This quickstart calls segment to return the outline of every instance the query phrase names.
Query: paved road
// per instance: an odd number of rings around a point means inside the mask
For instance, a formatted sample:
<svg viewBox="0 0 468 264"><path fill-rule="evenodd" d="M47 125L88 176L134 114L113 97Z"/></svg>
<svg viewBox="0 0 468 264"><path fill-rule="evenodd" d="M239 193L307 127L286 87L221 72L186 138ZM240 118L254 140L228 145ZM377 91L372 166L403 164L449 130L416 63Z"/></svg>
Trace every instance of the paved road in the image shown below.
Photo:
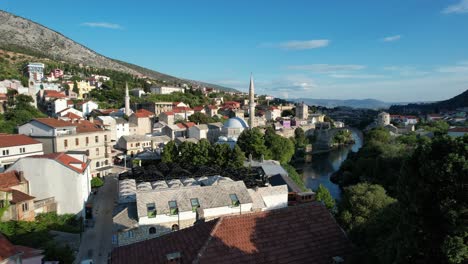
<svg viewBox="0 0 468 264"><path fill-rule="evenodd" d="M117 200L118 183L116 174L106 176L104 186L102 186L94 197L93 202L93 215L95 222L94 227L85 229L87 230L83 233L79 252L76 257L75 263L81 263L82 260L89 259L93 259L94 264L106 264L109 255L112 249L112 230L113 224L112 219L112 215L114 204Z"/></svg>

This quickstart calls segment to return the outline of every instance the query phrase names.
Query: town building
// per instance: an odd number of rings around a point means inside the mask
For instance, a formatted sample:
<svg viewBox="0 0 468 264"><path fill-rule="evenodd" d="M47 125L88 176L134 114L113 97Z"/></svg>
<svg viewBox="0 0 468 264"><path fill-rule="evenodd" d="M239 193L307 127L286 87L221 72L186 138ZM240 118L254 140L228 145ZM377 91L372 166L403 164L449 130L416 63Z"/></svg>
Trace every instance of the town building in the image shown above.
<svg viewBox="0 0 468 264"><path fill-rule="evenodd" d="M448 135L452 137L462 137L467 134L468 134L468 127L453 127L448 130Z"/></svg>
<svg viewBox="0 0 468 264"><path fill-rule="evenodd" d="M144 109L139 109L129 116L129 120L130 126L134 126L136 130L135 134L140 135L142 135L151 134L152 132L154 120L153 119L155 115L153 115L155 114Z"/></svg>
<svg viewBox="0 0 468 264"><path fill-rule="evenodd" d="M125 135L129 135L129 123L124 119L119 117L103 116L99 116L95 119L100 122L105 129L110 131L111 133L110 135L111 141L116 141L121 137Z"/></svg>
<svg viewBox="0 0 468 264"><path fill-rule="evenodd" d="M430 122L441 120L443 119L443 116L439 114L427 114L426 119L429 123Z"/></svg>
<svg viewBox="0 0 468 264"><path fill-rule="evenodd" d="M34 197L29 195L29 184L22 172L14 171L10 171L8 172L0 173L0 207L5 210L1 216L1 221L8 221L12 220L17 221L33 221L35 217Z"/></svg>
<svg viewBox="0 0 468 264"><path fill-rule="evenodd" d="M0 263L5 264L16 264L20 263L25 264L43 264L42 259L44 259L43 250L28 247L19 245L15 245L6 239L4 235L0 234Z"/></svg>
<svg viewBox="0 0 468 264"><path fill-rule="evenodd" d="M162 86L158 87L151 87L150 89L151 93L156 94L170 94L176 92L184 93L185 92L185 88L181 87L175 87Z"/></svg>
<svg viewBox="0 0 468 264"><path fill-rule="evenodd" d="M43 144L39 141L27 136L19 134L0 134L0 172L2 172L8 168L13 163L20 158L33 155L40 155L44 154L43 149Z"/></svg>
<svg viewBox="0 0 468 264"><path fill-rule="evenodd" d="M390 125L390 114L385 112L381 112L380 114L379 112L376 122L377 126L385 126Z"/></svg>
<svg viewBox="0 0 468 264"><path fill-rule="evenodd" d="M71 122L50 118L36 118L23 125L19 126L19 134L27 135L43 143L43 149L46 154L57 152L69 152L71 151L85 153L92 161L90 165L90 171L93 177L107 175L110 171L111 160L110 159L111 148L110 144L111 140L111 131L107 131L93 123L86 120L78 120Z"/></svg>
<svg viewBox="0 0 468 264"><path fill-rule="evenodd" d="M225 215L244 213L287 207L288 192L286 185L274 187L266 187L255 189L247 189L243 181L236 181L220 176L209 176L211 177L191 178L179 180L174 179L166 181L145 182L137 183L131 179L119 181L119 198L120 210L114 214L114 225L116 229L116 235L119 246L128 244L155 237L192 226L199 221L210 220Z"/></svg>
<svg viewBox="0 0 468 264"><path fill-rule="evenodd" d="M296 109L295 117L300 119L307 120L309 116L308 110L309 111L308 105L303 102L299 104L297 104Z"/></svg>
<svg viewBox="0 0 468 264"><path fill-rule="evenodd" d="M308 116L308 120L310 124L322 123L326 121L324 121L325 115L317 113L313 113L315 114L311 114Z"/></svg>
<svg viewBox="0 0 468 264"><path fill-rule="evenodd" d="M132 156L138 153L143 151L145 148L149 148L153 147L151 142L152 140L150 136L140 135L126 135L128 136L123 136L119 138L116 144L116 148L125 151L126 154Z"/></svg>
<svg viewBox="0 0 468 264"><path fill-rule="evenodd" d="M208 125L204 124L201 124L197 125L190 127L188 133L188 137L198 139L196 140L207 139L208 135Z"/></svg>
<svg viewBox="0 0 468 264"><path fill-rule="evenodd" d="M267 121L274 121L278 118L281 117L281 110L278 108L274 106L270 107L269 108L265 113L265 117Z"/></svg>
<svg viewBox="0 0 468 264"><path fill-rule="evenodd" d="M63 117L67 116L70 117L69 114L73 114L73 117L80 117L82 120L84 116L83 112L80 111L74 108L70 107L67 108L62 110L56 113L57 117Z"/></svg>
<svg viewBox="0 0 468 264"><path fill-rule="evenodd" d="M29 193L38 200L54 199L57 204L57 213L62 214L69 213L85 216L84 208L91 190L91 184L90 161L85 155L79 154L51 153L50 154L40 155L21 158L10 167L6 172L16 171L21 172L29 183Z"/></svg>
<svg viewBox="0 0 468 264"><path fill-rule="evenodd" d="M99 108L98 104L96 102L92 101L85 101L83 102L78 104L78 108L82 111L83 115L83 116L87 116L91 114L92 111Z"/></svg>
<svg viewBox="0 0 468 264"><path fill-rule="evenodd" d="M216 105L207 105L205 109L205 112L208 117L213 117L217 115L218 113L218 109L220 108Z"/></svg>
<svg viewBox="0 0 468 264"><path fill-rule="evenodd" d="M41 81L44 77L44 71L45 65L42 63L29 63L23 68L23 72L25 76L29 78L29 80L31 80L35 82L41 82Z"/></svg>
<svg viewBox="0 0 468 264"><path fill-rule="evenodd" d="M346 263L350 261L353 251L353 246L328 210L322 205L318 203L313 203L261 212L224 216L214 220L202 222L192 227L134 244L116 248L112 251L110 264L138 263L142 264L157 263L300 263Z"/></svg>
<svg viewBox="0 0 468 264"><path fill-rule="evenodd" d="M173 140L179 137L186 137L188 133L186 127L179 123L178 124L170 125L165 126L162 130L163 135L165 135L172 139Z"/></svg>
<svg viewBox="0 0 468 264"><path fill-rule="evenodd" d="M221 131L221 136L229 138L235 138L237 139L244 130L249 128L249 127L243 118L235 117L229 119L225 122Z"/></svg>

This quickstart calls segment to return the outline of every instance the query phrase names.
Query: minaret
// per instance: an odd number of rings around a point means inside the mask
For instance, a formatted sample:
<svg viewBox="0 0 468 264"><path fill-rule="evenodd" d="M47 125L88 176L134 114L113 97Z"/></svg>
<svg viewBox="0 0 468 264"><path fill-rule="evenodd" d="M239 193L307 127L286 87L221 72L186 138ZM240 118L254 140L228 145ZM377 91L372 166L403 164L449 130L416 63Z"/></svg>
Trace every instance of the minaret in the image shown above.
<svg viewBox="0 0 468 264"><path fill-rule="evenodd" d="M254 126L255 110L255 102L254 83L252 73L250 78L249 95L249 126L251 130Z"/></svg>
<svg viewBox="0 0 468 264"><path fill-rule="evenodd" d="M128 83L126 81L125 94L125 113L128 117L130 114L130 100L128 87Z"/></svg>

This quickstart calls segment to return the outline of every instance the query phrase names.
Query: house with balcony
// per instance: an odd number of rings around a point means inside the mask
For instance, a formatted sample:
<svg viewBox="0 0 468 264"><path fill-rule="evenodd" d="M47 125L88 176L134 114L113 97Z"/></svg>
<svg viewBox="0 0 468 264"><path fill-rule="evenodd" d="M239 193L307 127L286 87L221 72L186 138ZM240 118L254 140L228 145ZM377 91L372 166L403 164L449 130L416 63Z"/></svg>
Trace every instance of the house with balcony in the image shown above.
<svg viewBox="0 0 468 264"><path fill-rule="evenodd" d="M19 245L15 245L10 242L4 235L0 234L0 263L5 264L16 264L20 263L25 264L43 264L42 260L44 257L43 250L28 247Z"/></svg>
<svg viewBox="0 0 468 264"><path fill-rule="evenodd" d="M27 136L19 134L0 134L0 172L2 172L8 168L13 163L20 158L33 155L43 155L43 144L39 141Z"/></svg>
<svg viewBox="0 0 468 264"><path fill-rule="evenodd" d="M105 176L110 172L111 166L111 131L106 130L94 123L84 120L67 121L53 118L36 118L20 126L18 130L20 134L27 135L32 138L43 143L44 154L59 152L77 152L85 154L91 160L90 169L92 176Z"/></svg>

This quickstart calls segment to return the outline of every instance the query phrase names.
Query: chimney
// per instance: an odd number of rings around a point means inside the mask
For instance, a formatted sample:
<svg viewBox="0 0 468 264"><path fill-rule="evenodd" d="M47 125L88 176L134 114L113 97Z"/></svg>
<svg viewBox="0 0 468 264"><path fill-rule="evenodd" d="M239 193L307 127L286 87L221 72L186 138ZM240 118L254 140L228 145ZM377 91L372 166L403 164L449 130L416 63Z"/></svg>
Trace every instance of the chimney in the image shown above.
<svg viewBox="0 0 468 264"><path fill-rule="evenodd" d="M89 116L89 121L92 123L94 123L94 117L93 116Z"/></svg>

